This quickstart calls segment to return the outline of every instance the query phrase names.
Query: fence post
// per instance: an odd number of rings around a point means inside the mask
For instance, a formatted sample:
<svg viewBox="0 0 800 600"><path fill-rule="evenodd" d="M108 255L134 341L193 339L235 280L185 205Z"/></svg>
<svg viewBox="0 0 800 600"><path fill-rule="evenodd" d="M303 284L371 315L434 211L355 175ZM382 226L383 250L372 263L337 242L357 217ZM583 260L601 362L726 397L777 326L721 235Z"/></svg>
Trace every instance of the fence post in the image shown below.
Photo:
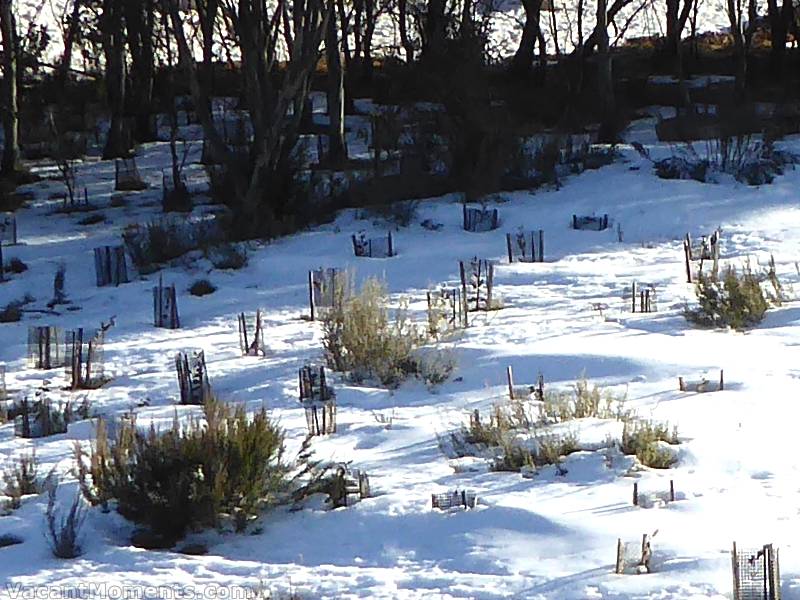
<svg viewBox="0 0 800 600"><path fill-rule="evenodd" d="M634 507L639 505L638 494L638 482L634 482L633 485L633 503Z"/></svg>
<svg viewBox="0 0 800 600"><path fill-rule="evenodd" d="M724 374L722 368L720 371L719 390L722 391L724 390Z"/></svg>
<svg viewBox="0 0 800 600"><path fill-rule="evenodd" d="M507 369L507 380L508 386L509 400L513 401L514 397L514 390L513 373L512 366L508 364Z"/></svg>
<svg viewBox="0 0 800 600"><path fill-rule="evenodd" d="M513 263L513 255L512 246L511 235L512 234L508 233L506 235L507 251L509 262L509 264Z"/></svg>
<svg viewBox="0 0 800 600"><path fill-rule="evenodd" d="M308 275L309 300L310 312L310 317L311 321L315 321L315 314L314 287L314 280L313 271L309 270Z"/></svg>
<svg viewBox="0 0 800 600"><path fill-rule="evenodd" d="M675 501L675 497L674 482L673 480L670 480L670 501Z"/></svg>
<svg viewBox="0 0 800 600"><path fill-rule="evenodd" d="M740 580L738 568L738 559L736 542L734 540L732 548L732 563L733 585L733 600L741 600L740 591Z"/></svg>
<svg viewBox="0 0 800 600"><path fill-rule="evenodd" d="M684 241L685 266L687 278L687 283L692 283L691 260L691 243L690 238L688 233Z"/></svg>
<svg viewBox="0 0 800 600"><path fill-rule="evenodd" d="M539 258L538 262L544 262L544 234L542 229L538 229L539 239Z"/></svg>
<svg viewBox="0 0 800 600"><path fill-rule="evenodd" d="M634 281L631 286L631 312L634 313L636 312L636 282Z"/></svg>
<svg viewBox="0 0 800 600"><path fill-rule="evenodd" d="M618 538L617 545L616 559L615 566L615 574L622 574L624 569L624 545L621 539L622 538Z"/></svg>

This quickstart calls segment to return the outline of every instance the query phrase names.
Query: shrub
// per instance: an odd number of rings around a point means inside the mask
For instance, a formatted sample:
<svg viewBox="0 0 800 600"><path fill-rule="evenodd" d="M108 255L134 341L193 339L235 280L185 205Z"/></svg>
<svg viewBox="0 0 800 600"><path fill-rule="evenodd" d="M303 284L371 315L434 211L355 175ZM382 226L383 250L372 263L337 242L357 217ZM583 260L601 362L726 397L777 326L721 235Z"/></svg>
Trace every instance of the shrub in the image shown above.
<svg viewBox="0 0 800 600"><path fill-rule="evenodd" d="M130 422L120 427L116 440L109 442L104 427L98 428L97 441L91 451L88 466L84 463L82 450L76 449L81 487L90 503L101 504L115 498L119 513L133 521L147 525L154 533L174 542L191 529L219 526L224 519L232 519L239 532L260 509L279 501L285 488L287 469L282 460L284 435L263 409L249 420L243 408L234 409L212 399L204 407L205 423L194 421L182 426L176 421L166 432L157 432L152 426L148 432L141 432Z"/></svg>
<svg viewBox="0 0 800 600"><path fill-rule="evenodd" d="M22 316L22 307L31 302L35 299L27 293L23 298L11 301L0 311L0 323L17 322L21 320Z"/></svg>
<svg viewBox="0 0 800 600"><path fill-rule="evenodd" d="M407 227L415 221L417 216L418 201L411 200L399 201L371 206L365 210L365 217L371 218L382 219L390 223L403 227Z"/></svg>
<svg viewBox="0 0 800 600"><path fill-rule="evenodd" d="M27 264L17 257L12 257L5 266L5 271L16 274L20 274L28 270Z"/></svg>
<svg viewBox="0 0 800 600"><path fill-rule="evenodd" d="M577 419L592 417L604 419L626 419L629 415L624 409L625 396L613 393L609 390L604 390L595 384L592 388L585 376L581 376L575 383L571 392L545 391L542 409L545 420L551 422L562 422Z"/></svg>
<svg viewBox="0 0 800 600"><path fill-rule="evenodd" d="M668 425L651 421L632 421L624 423L621 445L622 453L629 455L635 455L641 463L648 467L663 469L670 468L676 461L673 453L659 446L658 442L665 442L669 444L679 444L677 427L670 432Z"/></svg>
<svg viewBox="0 0 800 600"><path fill-rule="evenodd" d="M741 182L750 185L761 185L771 183L777 175L781 175L787 165L797 162L797 158L789 153L774 149L773 139L758 140L747 134L729 135L722 133L715 138L708 140L698 151L692 143L687 142L681 151L670 157L654 162L655 170L658 177L669 179L692 179L702 182L710 182L715 181L714 173L725 173L731 175Z"/></svg>
<svg viewBox="0 0 800 600"><path fill-rule="evenodd" d="M534 459L537 466L542 466L551 464L556 465L560 465L561 458L575 452L580 451L578 438L575 433L570 432L562 435L552 435L536 437L537 449Z"/></svg>
<svg viewBox="0 0 800 600"><path fill-rule="evenodd" d="M105 215L101 213L95 213L87 216L77 221L77 224L85 226L90 225L101 223L105 220Z"/></svg>
<svg viewBox="0 0 800 600"><path fill-rule="evenodd" d="M696 308L686 310L685 315L688 320L703 326L720 327L730 327L734 329L742 329L759 324L770 304L760 283L761 276L753 272L749 264L745 264L740 271L731 266L725 268L720 279L701 273L696 281L695 288L698 304ZM773 271L773 278L780 290L780 284Z"/></svg>
<svg viewBox="0 0 800 600"><path fill-rule="evenodd" d="M348 373L356 381L374 378L389 387L396 387L410 375L420 375L422 371L421 362L428 361L429 366L421 376L427 376L430 383L441 380L449 369L429 367L439 360L434 358L436 351L426 352L424 360L418 351L427 340L424 330L413 324L404 305L395 312L394 319L390 318L385 285L376 279L367 279L360 292L338 302L323 318L323 344L328 365L335 370Z"/></svg>
<svg viewBox="0 0 800 600"><path fill-rule="evenodd" d="M24 455L17 460L11 470L5 472L3 478L5 485L4 490L4 494L10 498L10 506L14 509L19 508L21 504L21 497L26 495L39 494L42 490L42 485L38 473L38 461L34 452L29 455Z"/></svg>
<svg viewBox="0 0 800 600"><path fill-rule="evenodd" d="M190 294L196 296L200 297L211 294L217 290L216 286L212 284L209 280L205 279L200 279L192 283L188 290Z"/></svg>
<svg viewBox="0 0 800 600"><path fill-rule="evenodd" d="M525 468L531 468L535 466L534 458L529 448L523 444L512 439L508 436L501 436L498 440L498 444L501 450L501 454L495 458L492 464L492 470L497 471L508 471L517 472Z"/></svg>
<svg viewBox="0 0 800 600"><path fill-rule="evenodd" d="M223 244L210 249L208 252L208 258L216 269L228 269L237 270L242 268L248 264L248 256L245 247L234 244Z"/></svg>
<svg viewBox="0 0 800 600"><path fill-rule="evenodd" d="M418 375L425 383L428 387L432 388L440 385L444 383L451 377L457 366L457 359L452 351L442 350L431 350L424 352L418 352Z"/></svg>
<svg viewBox="0 0 800 600"><path fill-rule="evenodd" d="M56 558L71 559L80 556L82 552L80 541L80 533L86 517L85 505L80 490L77 491L70 507L66 514L61 514L56 505L57 483L49 485L48 494L48 503L46 511L46 520L47 526L46 535L53 554Z"/></svg>
<svg viewBox="0 0 800 600"><path fill-rule="evenodd" d="M517 440L509 435L499 435L497 444L501 450L501 454L493 460L492 469L496 471L519 471L524 468L542 467L548 465L555 465L562 474L566 473L560 466L562 457L579 450L577 435L571 432L564 435L556 434L537 436L535 440L535 451L531 451L525 442Z"/></svg>
<svg viewBox="0 0 800 600"><path fill-rule="evenodd" d="M152 272L162 265L178 258L191 251L220 242L224 236L216 221L204 222L188 222L165 218L153 221L143 226L129 226L123 233L123 241L136 267L143 273Z"/></svg>
<svg viewBox="0 0 800 600"><path fill-rule="evenodd" d="M19 537L12 534L0 534L0 548L21 544L23 543L23 539Z"/></svg>
<svg viewBox="0 0 800 600"><path fill-rule="evenodd" d="M128 228L123 233L123 238L126 248L134 263L140 271L151 269L156 265L163 264L175 259L196 248L192 240L188 238L176 222L164 220L150 222L142 228Z"/></svg>

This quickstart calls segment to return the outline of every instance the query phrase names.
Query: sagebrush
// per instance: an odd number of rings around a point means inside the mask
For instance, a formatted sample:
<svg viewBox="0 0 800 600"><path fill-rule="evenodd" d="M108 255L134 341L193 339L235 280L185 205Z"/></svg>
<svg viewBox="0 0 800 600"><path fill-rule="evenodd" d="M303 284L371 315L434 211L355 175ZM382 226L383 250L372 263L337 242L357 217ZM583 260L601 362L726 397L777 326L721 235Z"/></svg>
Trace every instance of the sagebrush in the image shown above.
<svg viewBox="0 0 800 600"><path fill-rule="evenodd" d="M644 421L631 421L624 424L621 443L621 449L624 454L636 456L643 465L653 468L665 469L671 467L676 461L674 454L659 444L660 441L674 446L679 443L677 427L670 429L668 424L642 420Z"/></svg>
<svg viewBox="0 0 800 600"><path fill-rule="evenodd" d="M336 371L346 372L356 381L375 379L385 386L395 387L410 376L419 376L432 385L444 382L454 367L452 356L437 355L438 350L430 349L423 353L419 350L429 341L425 329L413 323L404 303L390 315L386 286L380 281L373 278L366 281L359 293L337 299L332 309L323 316L323 344L328 365Z"/></svg>

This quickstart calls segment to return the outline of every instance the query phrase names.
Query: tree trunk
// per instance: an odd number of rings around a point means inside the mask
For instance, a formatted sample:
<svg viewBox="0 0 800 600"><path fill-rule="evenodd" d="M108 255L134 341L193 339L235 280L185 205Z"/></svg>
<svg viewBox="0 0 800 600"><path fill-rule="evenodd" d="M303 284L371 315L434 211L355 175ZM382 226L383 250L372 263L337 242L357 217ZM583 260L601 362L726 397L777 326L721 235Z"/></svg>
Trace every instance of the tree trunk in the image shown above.
<svg viewBox="0 0 800 600"><path fill-rule="evenodd" d="M365 82L370 82L373 74L372 45L373 37L376 25L375 0L364 0L365 13L364 11L365 22L363 42L363 49L362 80Z"/></svg>
<svg viewBox="0 0 800 600"><path fill-rule="evenodd" d="M104 0L101 18L101 32L106 63L105 82L108 102L111 115L111 121L107 139L102 156L104 160L126 156L130 150L129 143L129 133L125 124L125 99L126 75L125 44L121 0Z"/></svg>
<svg viewBox="0 0 800 600"><path fill-rule="evenodd" d="M398 0L399 33L401 41L406 57L406 63L411 65L414 61L414 49L408 34L407 23L407 0Z"/></svg>
<svg viewBox="0 0 800 600"><path fill-rule="evenodd" d="M2 29L3 55L3 86L5 110L2 117L4 136L4 145L2 157L0 164L0 174L4 176L12 176L18 171L20 158L19 145L19 122L17 80L17 39L15 19L11 4L13 0L0 0L0 29Z"/></svg>
<svg viewBox="0 0 800 600"><path fill-rule="evenodd" d="M615 106L612 64L609 48L609 38L607 29L608 23L607 19L606 0L598 0L596 18L596 26L594 32L597 42L597 78L599 98L601 109L604 119L608 118L613 114Z"/></svg>
<svg viewBox="0 0 800 600"><path fill-rule="evenodd" d="M332 166L341 166L347 159L347 153L344 128L344 79L337 32L337 19L330 18L327 25L326 38L326 55L328 84L327 99L329 122L329 154L328 159ZM331 7L331 14L335 14L333 7Z"/></svg>
<svg viewBox="0 0 800 600"><path fill-rule="evenodd" d="M141 0L137 2L125 2L125 18L128 48L131 56L130 93L125 94L128 102L128 114L133 116L135 125L134 136L138 142L152 141L156 138L155 121L150 118L153 92L154 60L153 37L155 14L153 0Z"/></svg>
<svg viewBox="0 0 800 600"><path fill-rule="evenodd" d="M782 76L784 59L786 52L786 42L789 25L793 17L793 9L791 0L784 0L780 7L777 0L768 0L768 15L770 23L771 37L771 49L770 56L773 73L776 77Z"/></svg>
<svg viewBox="0 0 800 600"><path fill-rule="evenodd" d="M441 57L444 50L445 38L445 0L428 0L427 12L424 23L424 39L422 55L425 60L435 60Z"/></svg>
<svg viewBox="0 0 800 600"><path fill-rule="evenodd" d="M73 6L64 42L64 51L58 73L58 85L61 90L65 88L68 78L71 65L75 38L78 32L80 25L79 17L80 15L81 0L73 0Z"/></svg>
<svg viewBox="0 0 800 600"><path fill-rule="evenodd" d="M525 12L525 21L519 46L511 61L510 68L511 73L517 76L525 75L529 73L533 63L535 46L540 33L540 12L542 0L523 0L522 2Z"/></svg>

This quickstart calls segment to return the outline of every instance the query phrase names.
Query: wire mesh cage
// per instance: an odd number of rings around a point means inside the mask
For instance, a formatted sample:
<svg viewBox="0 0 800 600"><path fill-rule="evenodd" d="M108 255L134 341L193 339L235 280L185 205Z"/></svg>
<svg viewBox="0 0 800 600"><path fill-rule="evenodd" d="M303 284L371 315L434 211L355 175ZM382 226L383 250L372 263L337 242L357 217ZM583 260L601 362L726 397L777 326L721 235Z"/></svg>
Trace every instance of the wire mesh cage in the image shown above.
<svg viewBox="0 0 800 600"><path fill-rule="evenodd" d="M184 352L179 352L175 357L175 364L180 393L180 403L186 405L201 405L212 398L211 386L208 377L204 353L201 349Z"/></svg>
<svg viewBox="0 0 800 600"><path fill-rule="evenodd" d="M732 564L734 584L733 600L781 600L779 557L779 550L770 543L759 548L749 549L738 548L734 541L732 553Z"/></svg>
<svg viewBox="0 0 800 600"><path fill-rule="evenodd" d="M266 347L264 338L262 312L258 309L254 315L248 315L244 313L240 313L237 318L240 349L243 356L264 356L266 353Z"/></svg>
<svg viewBox="0 0 800 600"><path fill-rule="evenodd" d="M28 341L27 348L28 364L30 368L46 370L63 367L64 363L63 347L64 339L63 329L52 326L28 326Z"/></svg>
<svg viewBox="0 0 800 600"><path fill-rule="evenodd" d="M463 206L463 229L470 232L487 232L497 229L499 225L499 214L497 209L491 209L467 207L465 203Z"/></svg>
<svg viewBox="0 0 800 600"><path fill-rule="evenodd" d="M386 237L372 238L367 238L365 232L360 232L351 236L355 257L380 258L388 258L396 255L392 233L388 231Z"/></svg>
<svg viewBox="0 0 800 600"><path fill-rule="evenodd" d="M175 285L164 286L162 278L159 278L158 285L153 288L154 327L173 329L180 328L180 322L177 304L177 298Z"/></svg>
<svg viewBox="0 0 800 600"><path fill-rule="evenodd" d="M103 330L96 330L90 334L83 327L78 329L66 331L64 335L65 342L64 363L68 387L73 390L80 389L92 389L102 386L106 381L104 363L104 348L105 334Z"/></svg>
<svg viewBox="0 0 800 600"><path fill-rule="evenodd" d="M324 366L304 366L299 371L299 396L300 402L304 406L309 436L325 435L335 433L336 429L336 402L335 393L332 387L327 385Z"/></svg>
<svg viewBox="0 0 800 600"><path fill-rule="evenodd" d="M544 233L541 229L537 231L521 231L506 234L506 241L509 263L518 262L544 262Z"/></svg>
<svg viewBox="0 0 800 600"><path fill-rule="evenodd" d="M494 278L494 263L490 260L474 258L468 261L459 261L459 267L462 291L468 311L488 311L494 307L492 299Z"/></svg>

